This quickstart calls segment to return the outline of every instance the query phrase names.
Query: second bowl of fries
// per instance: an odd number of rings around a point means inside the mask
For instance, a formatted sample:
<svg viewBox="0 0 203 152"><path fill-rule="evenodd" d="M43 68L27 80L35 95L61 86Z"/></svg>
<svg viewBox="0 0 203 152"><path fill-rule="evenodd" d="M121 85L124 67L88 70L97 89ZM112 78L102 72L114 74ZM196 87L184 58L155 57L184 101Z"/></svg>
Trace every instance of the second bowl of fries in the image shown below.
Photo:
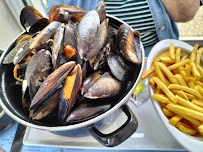
<svg viewBox="0 0 203 152"><path fill-rule="evenodd" d="M163 40L157 43L152 49L147 60L147 71L143 72L142 79L148 78L150 86L149 88L153 103L154 106L162 121L166 127L179 143L183 145L187 150L194 151L203 151L203 71L202 66L203 60L202 58L203 48L199 47L198 43L193 46L181 41L177 40L167 39L168 40Z"/></svg>

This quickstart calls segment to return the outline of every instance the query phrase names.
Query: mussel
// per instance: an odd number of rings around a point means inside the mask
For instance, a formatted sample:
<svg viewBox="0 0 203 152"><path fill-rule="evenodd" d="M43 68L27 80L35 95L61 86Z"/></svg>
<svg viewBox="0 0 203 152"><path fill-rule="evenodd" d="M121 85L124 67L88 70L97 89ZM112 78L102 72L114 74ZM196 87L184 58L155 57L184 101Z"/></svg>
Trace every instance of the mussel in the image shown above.
<svg viewBox="0 0 203 152"><path fill-rule="evenodd" d="M97 79L88 89L84 89L85 87L86 83L84 81L83 87L82 87L84 90L84 97L91 99L103 98L110 97L114 96L118 94L121 88L121 83L116 79L111 76L109 72L105 72L102 76ZM88 79L87 81L89 81ZM86 90L88 91L85 91Z"/></svg>
<svg viewBox="0 0 203 152"><path fill-rule="evenodd" d="M107 59L111 51L110 43L106 43L108 44L100 51L99 52L97 55L98 56L96 56L89 61L89 62L91 69L96 71L97 70L103 67L104 67L107 62Z"/></svg>
<svg viewBox="0 0 203 152"><path fill-rule="evenodd" d="M101 22L105 20L106 18L106 12L105 5L106 5L104 1L100 1L96 8L96 10L100 18L100 20Z"/></svg>
<svg viewBox="0 0 203 152"><path fill-rule="evenodd" d="M75 62L73 61L71 61L64 64L50 74L42 84L35 95L32 101L31 100L30 110L32 110L37 107L43 104L46 99L59 88L62 83L70 72L75 65Z"/></svg>
<svg viewBox="0 0 203 152"><path fill-rule="evenodd" d="M77 48L77 41L75 33L75 31L74 31L76 27L72 27L75 26L76 26L74 23L68 22L68 24L66 24L65 29L64 37L64 41L63 44L65 48L68 44L69 45L73 47L73 48ZM72 25L73 23L74 25Z"/></svg>
<svg viewBox="0 0 203 152"><path fill-rule="evenodd" d="M65 24L61 24L57 29L53 39L53 43L52 54L52 63L55 70L57 68L59 63L59 59L58 57L59 53L62 54L63 50L63 42L64 34Z"/></svg>
<svg viewBox="0 0 203 152"><path fill-rule="evenodd" d="M106 41L107 37L108 30L107 29L108 23L106 19L100 24L100 19L98 13L94 10L90 11L89 11L81 20L78 26L77 39L78 46L77 47L78 51L80 56L86 60L89 60L96 56L97 54L104 45Z"/></svg>
<svg viewBox="0 0 203 152"><path fill-rule="evenodd" d="M61 24L60 22L55 21L46 26L43 30L39 32L35 38L34 42L30 45L29 49L39 50L40 49L46 47L48 41L52 38L53 38L54 35L57 29Z"/></svg>
<svg viewBox="0 0 203 152"><path fill-rule="evenodd" d="M13 63L14 59L16 55L19 51L23 50L24 45L31 39L27 39L29 40L26 40L13 48L5 57L3 63L4 64L8 64Z"/></svg>
<svg viewBox="0 0 203 152"><path fill-rule="evenodd" d="M69 75L67 76L64 87L63 88L61 91L61 98L59 103L58 114L59 120L63 121L64 120L66 119L70 111L74 105L78 96L78 94L80 90L82 82L82 72L81 68L79 64L77 64Z"/></svg>
<svg viewBox="0 0 203 152"><path fill-rule="evenodd" d="M53 7L52 7L49 13L49 23L53 22L54 21L58 21L63 23L67 23L70 19L71 20L75 22L80 22L81 18L89 11L84 9L83 9L73 6L61 5L57 5Z"/></svg>
<svg viewBox="0 0 203 152"><path fill-rule="evenodd" d="M112 73L118 80L123 81L125 80L127 73L128 72L130 67L129 68L129 64L127 64L127 61L122 58L123 57L115 53L111 53L108 57L108 59L107 59L109 67Z"/></svg>
<svg viewBox="0 0 203 152"><path fill-rule="evenodd" d="M31 53L32 54L31 50L32 51L34 52L35 50L30 49L30 45L34 42L35 36L34 38L28 39L27 43L24 45L23 46L21 49L19 49L15 56L13 60L13 64L15 65L22 61L23 60L24 60L27 55Z"/></svg>
<svg viewBox="0 0 203 152"><path fill-rule="evenodd" d="M83 121L84 121L91 118L92 117L94 117L104 112L110 108L110 104L95 106L90 105L92 104L82 103L78 106L78 107L73 110L68 116L66 120L66 122L71 123L77 123Z"/></svg>
<svg viewBox="0 0 203 152"><path fill-rule="evenodd" d="M34 109L30 111L29 117L35 120L39 120L43 118L52 112L52 110L56 108L58 104L60 95L59 96L60 92L60 89L57 90L57 91L53 93L50 97L49 96L41 106L37 107Z"/></svg>
<svg viewBox="0 0 203 152"><path fill-rule="evenodd" d="M48 19L43 17L34 7L30 6L27 6L23 8L20 15L20 20L21 24L27 32L33 33L37 33L35 32L40 31L49 24Z"/></svg>
<svg viewBox="0 0 203 152"><path fill-rule="evenodd" d="M138 57L138 55L141 51L140 40L140 36L139 32L133 32L127 24L122 24L119 28L117 32L117 42L119 49L121 53L124 57L126 59L131 62L135 63L136 64L140 64L141 62L141 61Z"/></svg>
<svg viewBox="0 0 203 152"><path fill-rule="evenodd" d="M28 64L26 68L25 76L23 82L22 87L23 95L23 97L26 90L27 86L29 87L29 91L30 99L32 100L38 89L41 85L42 83L47 77L51 72L51 55L49 51L44 49L41 50L37 52L37 53L33 55Z"/></svg>
<svg viewBox="0 0 203 152"><path fill-rule="evenodd" d="M100 71L96 71L98 72L95 72L88 77L87 77L83 83L83 85L81 89L81 94L84 95L87 91L89 88L90 87L95 83L98 78L100 78L103 73Z"/></svg>

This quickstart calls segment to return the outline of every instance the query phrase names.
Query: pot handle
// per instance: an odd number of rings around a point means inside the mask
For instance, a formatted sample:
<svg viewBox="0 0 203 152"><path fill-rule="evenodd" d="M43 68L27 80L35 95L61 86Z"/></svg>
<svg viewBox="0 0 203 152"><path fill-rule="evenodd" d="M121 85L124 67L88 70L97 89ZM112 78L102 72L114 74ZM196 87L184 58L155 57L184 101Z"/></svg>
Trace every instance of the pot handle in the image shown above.
<svg viewBox="0 0 203 152"><path fill-rule="evenodd" d="M135 116L128 106L127 105L123 105L121 108L121 109L127 116L128 117L126 122L119 128L111 133L107 134L104 134L99 131L94 125L90 125L88 128L89 133L98 141L103 145L109 147L113 147L120 144L133 134L136 130L138 126L138 124L137 120Z"/></svg>

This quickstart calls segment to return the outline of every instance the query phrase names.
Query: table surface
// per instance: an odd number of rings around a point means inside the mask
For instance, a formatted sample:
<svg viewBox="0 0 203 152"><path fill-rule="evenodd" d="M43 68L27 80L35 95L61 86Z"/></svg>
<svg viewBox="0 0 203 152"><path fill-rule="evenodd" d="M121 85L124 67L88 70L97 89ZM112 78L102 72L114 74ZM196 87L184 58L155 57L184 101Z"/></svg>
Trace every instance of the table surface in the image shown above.
<svg viewBox="0 0 203 152"><path fill-rule="evenodd" d="M33 146L23 145L22 150L22 152L56 152L82 152L80 151L87 152L103 152L104 150L102 149L80 149L64 148L56 147L38 146ZM13 141L18 125L18 123L17 122L14 126L9 129L5 131L0 133L0 147L4 149L7 152L9 152L11 148ZM149 152L151 151L143 150L111 150L104 149L106 150L104 151L115 152L129 152L133 151L140 152ZM174 152L186 152L188 151L172 151ZM171 151L163 151L164 152L173 152ZM163 152L161 151L159 151L159 152ZM153 149L152 151L154 151Z"/></svg>

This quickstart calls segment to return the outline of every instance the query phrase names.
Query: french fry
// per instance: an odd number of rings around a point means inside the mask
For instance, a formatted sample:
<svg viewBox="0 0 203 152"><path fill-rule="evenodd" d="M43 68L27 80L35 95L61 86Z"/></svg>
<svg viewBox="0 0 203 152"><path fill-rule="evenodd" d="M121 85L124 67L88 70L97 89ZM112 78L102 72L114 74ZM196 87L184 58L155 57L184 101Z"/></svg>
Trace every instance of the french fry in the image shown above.
<svg viewBox="0 0 203 152"><path fill-rule="evenodd" d="M191 100L195 98L195 96L189 93L185 92L184 92L187 96L189 100Z"/></svg>
<svg viewBox="0 0 203 152"><path fill-rule="evenodd" d="M168 89L172 90L170 89L176 89L184 91L189 93L197 97L202 98L201 94L196 90L188 87L175 84L170 84L168 87Z"/></svg>
<svg viewBox="0 0 203 152"><path fill-rule="evenodd" d="M182 75L178 74L176 74L175 77L179 83L179 84L184 86L188 86L184 79L183 79Z"/></svg>
<svg viewBox="0 0 203 152"><path fill-rule="evenodd" d="M203 70L198 64L196 67L201 76L202 79L203 77Z"/></svg>
<svg viewBox="0 0 203 152"><path fill-rule="evenodd" d="M203 135L203 124L201 124L198 128L199 133L202 135Z"/></svg>
<svg viewBox="0 0 203 152"><path fill-rule="evenodd" d="M185 73L185 68L184 67L180 67L179 69L180 73L184 79L186 82L188 78L186 72Z"/></svg>
<svg viewBox="0 0 203 152"><path fill-rule="evenodd" d="M171 83L178 84L179 84L175 77L172 73L163 63L159 62L157 62L158 65L167 77Z"/></svg>
<svg viewBox="0 0 203 152"><path fill-rule="evenodd" d="M189 101L189 99L185 93L185 91L184 93L181 89L181 91L178 91L177 94L178 95L184 99Z"/></svg>
<svg viewBox="0 0 203 152"><path fill-rule="evenodd" d="M192 103L202 108L203 108L203 101L197 100L198 99L194 99L190 102Z"/></svg>
<svg viewBox="0 0 203 152"><path fill-rule="evenodd" d="M181 48L177 48L175 55L175 63L176 63L180 62Z"/></svg>
<svg viewBox="0 0 203 152"><path fill-rule="evenodd" d="M164 57L160 57L160 61L164 63L175 63L175 60L168 56L162 56Z"/></svg>
<svg viewBox="0 0 203 152"><path fill-rule="evenodd" d="M195 84L201 86L203 89L203 83L199 81L192 77L189 77L188 80L190 80Z"/></svg>
<svg viewBox="0 0 203 152"><path fill-rule="evenodd" d="M202 112L203 114L203 108L200 107L187 100L184 99L177 95L176 94L177 102L178 104L188 108L192 109L196 111Z"/></svg>
<svg viewBox="0 0 203 152"><path fill-rule="evenodd" d="M181 52L181 48L177 48L176 52L175 53L175 63L176 63L180 62ZM179 69L175 69L173 70L174 74L178 74L179 73Z"/></svg>
<svg viewBox="0 0 203 152"><path fill-rule="evenodd" d="M191 100L195 98L195 96L189 93L185 92L184 92L187 96L189 100ZM170 90L175 96L180 90L177 90L173 89L175 90ZM183 90L181 90L181 91L182 91Z"/></svg>
<svg viewBox="0 0 203 152"><path fill-rule="evenodd" d="M157 85L160 86L161 89L168 97L173 103L177 103L177 99L173 93L168 89L166 85L162 82L161 81L159 78L155 77L154 80Z"/></svg>
<svg viewBox="0 0 203 152"><path fill-rule="evenodd" d="M173 117L169 119L169 123L173 125L174 127L183 117L179 115L177 115L173 116Z"/></svg>
<svg viewBox="0 0 203 152"><path fill-rule="evenodd" d="M155 85L155 83L153 79L153 78L157 76L154 74L150 77L149 82L151 85Z"/></svg>
<svg viewBox="0 0 203 152"><path fill-rule="evenodd" d="M154 58L153 63L156 62L162 61L160 59L160 57L169 56L169 52L168 51Z"/></svg>
<svg viewBox="0 0 203 152"><path fill-rule="evenodd" d="M154 62L155 72L158 78L159 78L167 87L170 83L165 77L160 68L158 64L158 62Z"/></svg>
<svg viewBox="0 0 203 152"><path fill-rule="evenodd" d="M195 79L200 80L201 78L201 76L196 67L194 63L191 62L190 64L192 73Z"/></svg>
<svg viewBox="0 0 203 152"><path fill-rule="evenodd" d="M202 55L203 47L199 48L199 49L196 56L196 62L195 62L197 66L198 64L200 66L201 57Z"/></svg>
<svg viewBox="0 0 203 152"><path fill-rule="evenodd" d="M172 112L171 112L165 108L162 109L162 110L165 116L169 117L173 117L175 114Z"/></svg>
<svg viewBox="0 0 203 152"><path fill-rule="evenodd" d="M141 79L143 80L153 73L154 73L155 70L154 67L151 67L150 69L146 71L142 74Z"/></svg>
<svg viewBox="0 0 203 152"><path fill-rule="evenodd" d="M173 44L174 43L170 43L169 52L169 56L173 59L175 60L175 48Z"/></svg>
<svg viewBox="0 0 203 152"><path fill-rule="evenodd" d="M191 60L187 59L182 61L169 66L168 67L169 70L173 70L185 65L186 64L191 62L189 61Z"/></svg>
<svg viewBox="0 0 203 152"><path fill-rule="evenodd" d="M191 65L187 64L185 66L185 71L188 77L190 77L190 66Z"/></svg>
<svg viewBox="0 0 203 152"><path fill-rule="evenodd" d="M158 94L153 94L152 97L153 99L162 103L171 103L169 99L169 98L162 96L164 95Z"/></svg>
<svg viewBox="0 0 203 152"><path fill-rule="evenodd" d="M196 85L197 86L197 90L203 97L203 88L198 85Z"/></svg>
<svg viewBox="0 0 203 152"><path fill-rule="evenodd" d="M196 130L191 128L190 126L190 128L185 125L182 123L180 124L179 124L177 128L181 131L187 134L192 135L194 135L198 132Z"/></svg>
<svg viewBox="0 0 203 152"><path fill-rule="evenodd" d="M183 114L181 114L177 112L178 113L175 113L179 115L193 124L197 125L198 126L202 123L198 120L190 117Z"/></svg>
<svg viewBox="0 0 203 152"><path fill-rule="evenodd" d="M187 80L187 83L190 88L194 89L195 87L195 85L192 80L188 79L190 80Z"/></svg>
<svg viewBox="0 0 203 152"><path fill-rule="evenodd" d="M181 61L186 60L188 57L188 55L183 56L180 60Z"/></svg>
<svg viewBox="0 0 203 152"><path fill-rule="evenodd" d="M165 103L159 103L161 108L161 109L165 108L167 104Z"/></svg>
<svg viewBox="0 0 203 152"><path fill-rule="evenodd" d="M173 104L167 104L166 107L168 110L173 112L176 113L178 112L179 113L193 118L198 120L203 121L203 113L190 109L179 105Z"/></svg>
<svg viewBox="0 0 203 152"><path fill-rule="evenodd" d="M159 94L160 94L161 89L160 86L157 86L154 93Z"/></svg>
<svg viewBox="0 0 203 152"><path fill-rule="evenodd" d="M196 53L199 46L199 44L197 42L194 46L190 56L191 63L195 63Z"/></svg>

